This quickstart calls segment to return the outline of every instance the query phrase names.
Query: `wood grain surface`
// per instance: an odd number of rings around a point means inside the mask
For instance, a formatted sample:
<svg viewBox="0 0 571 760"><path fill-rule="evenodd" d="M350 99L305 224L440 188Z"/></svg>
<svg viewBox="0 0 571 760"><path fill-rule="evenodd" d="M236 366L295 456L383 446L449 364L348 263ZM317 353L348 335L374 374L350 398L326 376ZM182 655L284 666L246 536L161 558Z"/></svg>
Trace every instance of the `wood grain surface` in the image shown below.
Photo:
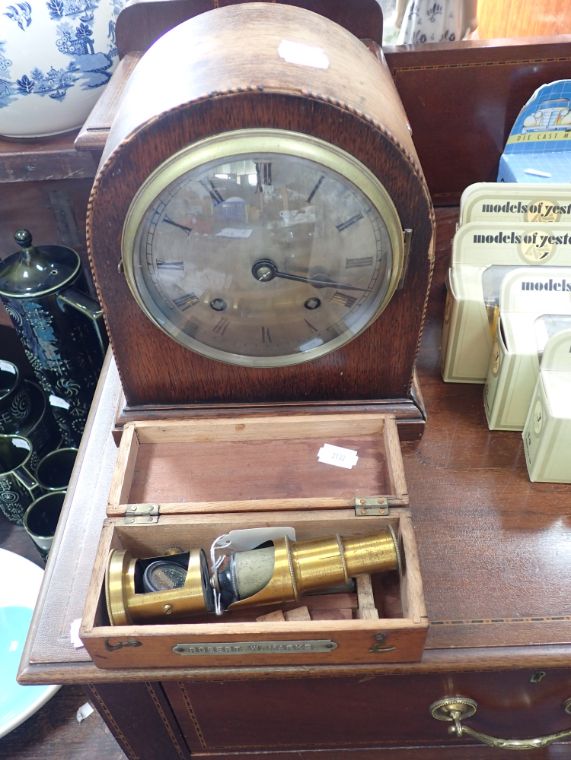
<svg viewBox="0 0 571 760"><path fill-rule="evenodd" d="M9 140L0 138L0 154L2 158L0 165L0 183L21 183L37 181L48 181L93 178L97 164L96 158L88 153L79 153L74 146L76 132L68 134L34 140Z"/></svg>
<svg viewBox="0 0 571 760"><path fill-rule="evenodd" d="M89 695L80 687L67 686L63 688L37 713L11 732L0 739L0 756L6 760L103 760L122 760L126 757L102 719L96 711L80 723L76 719L77 710L89 700Z"/></svg>
<svg viewBox="0 0 571 760"><path fill-rule="evenodd" d="M472 182L496 180L499 159L518 112L541 84L568 77L571 63L571 34L545 38L511 39L435 44L385 48L386 58L410 122L415 143L434 203L439 206L457 204L462 191Z"/></svg>
<svg viewBox="0 0 571 760"><path fill-rule="evenodd" d="M119 16L116 29L117 45L120 57L133 50L145 50L163 34L177 24L200 13L230 5L238 4L248 0L171 0L167 3L163 0L145 0L145 8L138 2L130 3ZM287 4L303 8L327 17L345 28L358 38L363 39L367 38L378 43L382 41L383 19L380 4L375 0L354 0L349 4L343 0L288 0ZM285 0L269 0L269 2L280 3Z"/></svg>
<svg viewBox="0 0 571 760"><path fill-rule="evenodd" d="M408 499L395 418L374 414L358 414L298 415L293 413L286 416L267 416L187 420L145 421L128 425L123 434L109 500L108 516L124 515L128 504L150 502L161 504L161 514L224 511L266 511L354 507L356 495L385 496L392 506L407 505ZM354 475L349 468L333 468L325 479L316 455L324 441L359 452L359 486L356 494ZM222 472L222 467L226 477L213 480L212 474Z"/></svg>

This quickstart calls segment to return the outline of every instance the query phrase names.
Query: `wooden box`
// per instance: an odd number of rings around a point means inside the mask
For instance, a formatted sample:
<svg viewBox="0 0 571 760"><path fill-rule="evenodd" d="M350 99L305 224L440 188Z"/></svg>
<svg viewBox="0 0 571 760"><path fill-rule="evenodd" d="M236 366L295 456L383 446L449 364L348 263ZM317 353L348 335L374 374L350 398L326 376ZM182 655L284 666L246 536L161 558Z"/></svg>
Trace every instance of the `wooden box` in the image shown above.
<svg viewBox="0 0 571 760"><path fill-rule="evenodd" d="M80 635L95 664L102 668L178 667L372 663L416 661L421 658L428 626L395 417L374 413L349 413L133 422L125 426L87 600ZM357 578L354 589L308 595L293 603L229 611L220 616L208 614L167 624L110 625L105 602L105 569L111 548L125 549L136 558L159 556L172 547L202 547L207 553L214 538L234 528L285 526L294 527L297 541L320 538L367 536L392 526L401 548L401 569ZM318 462L317 453L325 442L357 451L358 462L351 470Z"/></svg>

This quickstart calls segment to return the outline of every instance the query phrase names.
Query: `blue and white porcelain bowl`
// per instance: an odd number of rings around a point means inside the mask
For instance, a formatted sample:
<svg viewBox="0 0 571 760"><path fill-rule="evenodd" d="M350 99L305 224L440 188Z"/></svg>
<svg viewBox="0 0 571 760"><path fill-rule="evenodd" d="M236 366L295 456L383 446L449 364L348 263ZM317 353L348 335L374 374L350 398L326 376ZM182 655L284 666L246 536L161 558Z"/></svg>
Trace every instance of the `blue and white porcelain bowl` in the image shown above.
<svg viewBox="0 0 571 760"><path fill-rule="evenodd" d="M0 135L12 138L31 138L53 135L79 128L84 122L109 79L118 59L115 41L115 20L126 0L0 0Z"/></svg>

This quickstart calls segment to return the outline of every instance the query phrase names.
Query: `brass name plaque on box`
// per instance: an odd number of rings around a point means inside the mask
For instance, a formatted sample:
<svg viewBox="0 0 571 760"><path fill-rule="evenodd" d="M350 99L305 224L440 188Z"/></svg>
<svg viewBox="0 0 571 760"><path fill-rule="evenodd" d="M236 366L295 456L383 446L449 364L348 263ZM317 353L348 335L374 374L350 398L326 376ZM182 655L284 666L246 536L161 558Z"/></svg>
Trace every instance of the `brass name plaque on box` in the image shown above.
<svg viewBox="0 0 571 760"><path fill-rule="evenodd" d="M224 642L217 642L189 644L178 644L173 647L173 653L190 656L219 655L230 655L282 653L287 654L305 652L322 652L331 651L337 648L337 643L329 639L321 639L317 640L298 640L264 641Z"/></svg>

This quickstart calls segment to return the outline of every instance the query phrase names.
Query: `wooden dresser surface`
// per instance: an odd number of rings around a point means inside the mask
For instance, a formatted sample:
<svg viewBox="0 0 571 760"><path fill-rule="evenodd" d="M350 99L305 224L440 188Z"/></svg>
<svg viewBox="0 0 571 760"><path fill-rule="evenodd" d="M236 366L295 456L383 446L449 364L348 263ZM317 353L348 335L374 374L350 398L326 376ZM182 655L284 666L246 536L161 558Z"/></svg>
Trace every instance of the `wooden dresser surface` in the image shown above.
<svg viewBox="0 0 571 760"><path fill-rule="evenodd" d="M437 263L428 318L418 362L420 384L428 412L428 422L421 442L403 444L405 470L410 494L410 506L417 537L430 627L423 662L411 665L317 667L314 674L320 676L364 672L424 672L525 667L565 667L571 663L571 485L532 484L528 481L520 433L490 432L485 424L481 386L443 384L439 372L439 337L445 292L443 284L456 217L456 210L439 210ZM179 671L127 671L102 672L93 666L83 648L75 649L69 641L69 623L81 616L116 456L111 430L120 389L113 360L108 361L82 447L81 464L56 539L23 662L22 680L33 682L94 682L189 677L200 679L266 677L272 669L187 669Z"/></svg>
<svg viewBox="0 0 571 760"><path fill-rule="evenodd" d="M129 759L154 760L158 757L256 760L261 755L277 760L324 757L328 760L445 759L485 760L498 756L498 750L446 735L448 726L431 718L428 706L438 698L460 694L478 701L478 714L467 723L494 736L525 738L569 729L571 718L561 709L571 690L571 485L530 484L527 475L520 433L488 432L484 416L481 386L444 385L439 374L439 340L445 292L443 285L457 213L452 209L438 212L437 265L426 327L418 362L419 380L429 417L421 442L403 444L404 463L419 551L427 610L431 625L421 663L324 666L307 666L102 670L95 667L84 650L70 644L70 623L81 617L117 452L111 433L121 389L112 358L106 364L55 543L21 666L20 679L27 683L55 682L86 685L90 698ZM519 751L520 760L557 760L569 757L569 743L558 743L545 750Z"/></svg>

